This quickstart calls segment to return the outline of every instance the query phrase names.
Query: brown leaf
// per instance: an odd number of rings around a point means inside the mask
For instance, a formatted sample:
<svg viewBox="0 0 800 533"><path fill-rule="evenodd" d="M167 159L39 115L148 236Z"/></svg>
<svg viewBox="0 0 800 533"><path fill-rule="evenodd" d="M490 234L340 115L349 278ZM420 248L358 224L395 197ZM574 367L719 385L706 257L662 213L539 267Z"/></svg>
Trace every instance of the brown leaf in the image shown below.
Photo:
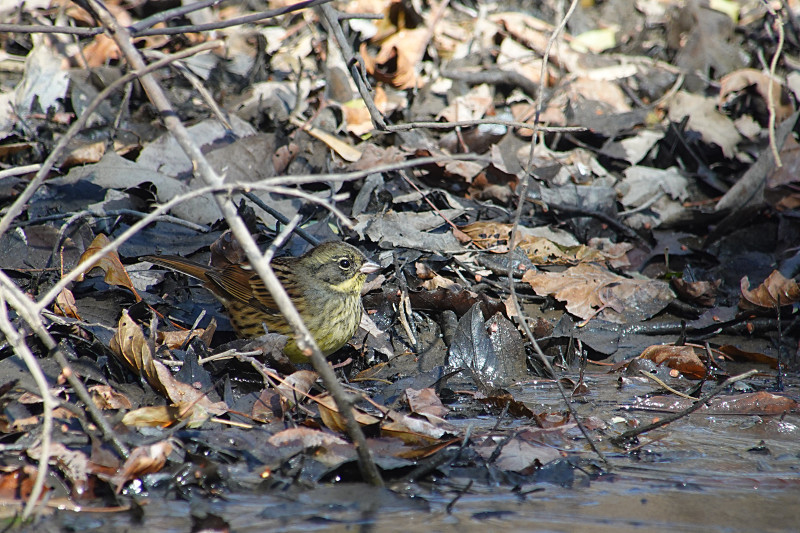
<svg viewBox="0 0 800 533"><path fill-rule="evenodd" d="M156 371L159 387L164 389L167 397L175 404L182 407L182 413L181 418L189 417L195 421L207 419L209 413L216 416L223 414L229 409L224 401L216 402L211 402L204 391L198 389L191 385L177 380L165 365L159 361L153 362Z"/></svg>
<svg viewBox="0 0 800 533"><path fill-rule="evenodd" d="M688 282L679 278L675 278L671 281L673 289L685 300L706 307L711 307L715 304L718 291L721 284L721 280Z"/></svg>
<svg viewBox="0 0 800 533"><path fill-rule="evenodd" d="M116 43L111 37L102 34L94 36L91 42L83 48L83 56L87 58L87 67L99 67L104 65L113 60L117 60L121 57L121 53Z"/></svg>
<svg viewBox="0 0 800 533"><path fill-rule="evenodd" d="M132 404L126 396L107 385L95 385L88 389L96 406L101 409L132 409Z"/></svg>
<svg viewBox="0 0 800 533"><path fill-rule="evenodd" d="M0 497L8 501L25 500L29 498L37 473L37 468L32 465L26 465L20 468L15 466L5 468L0 473ZM45 498L49 489L46 485L40 499Z"/></svg>
<svg viewBox="0 0 800 533"><path fill-rule="evenodd" d="M570 419L569 411L565 413L541 413L536 415L536 419L540 427L545 429L565 427Z"/></svg>
<svg viewBox="0 0 800 533"><path fill-rule="evenodd" d="M316 372L307 370L301 370L293 373L285 378L276 388L277 391L286 402L290 405L294 405L294 403L302 401L313 386L319 376Z"/></svg>
<svg viewBox="0 0 800 533"><path fill-rule="evenodd" d="M767 176L767 190L775 190L778 199L778 205L791 205L797 202L797 193L789 190L785 186L795 184L800 180L800 144L795 140L793 136L789 135L784 142L780 150L780 155L782 166L776 169ZM794 198L785 199L786 196L794 196Z"/></svg>
<svg viewBox="0 0 800 533"><path fill-rule="evenodd" d="M58 315L76 319L81 321L82 319L76 306L76 302L73 294L70 290L65 288L59 294L56 299L56 303L54 305L54 312Z"/></svg>
<svg viewBox="0 0 800 533"><path fill-rule="evenodd" d="M486 405L489 405L497 409L504 410L508 405L507 412L514 417L524 417L533 419L536 418L536 414L528 407L524 403L514 399L512 395L508 393L504 394L491 395L485 398L476 398L477 401Z"/></svg>
<svg viewBox="0 0 800 533"><path fill-rule="evenodd" d="M735 346L731 345L723 345L716 350L729 357L734 361L739 362L763 364L769 365L772 368L776 368L779 366L776 358L760 352L749 352L742 350Z"/></svg>
<svg viewBox="0 0 800 533"><path fill-rule="evenodd" d="M130 279L116 252L109 252L103 258L98 261L92 269L99 268L105 272L104 281L111 285L121 286L129 289L133 294L137 302L141 300ZM83 263L94 257L103 247L107 246L110 242L106 236L101 233L95 238L87 249L80 257L79 264ZM85 273L83 273L77 278L78 282L83 280Z"/></svg>
<svg viewBox="0 0 800 533"><path fill-rule="evenodd" d="M402 162L407 158L406 153L396 146L382 147L372 144L368 144L363 147L362 154L359 160L349 165L348 169L353 171L370 169L380 165L385 165Z"/></svg>
<svg viewBox="0 0 800 533"><path fill-rule="evenodd" d="M123 310L116 332L110 343L111 350L117 355L119 359L137 373L144 376L154 388L166 396L166 392L158 382L151 350L142 330L129 316L127 311Z"/></svg>
<svg viewBox="0 0 800 533"><path fill-rule="evenodd" d="M579 263L609 261L615 266L625 266L629 263L626 253L634 247L628 243L611 243L606 239L595 238L589 241L589 246L579 244L575 245L565 245L535 233L540 230L519 226L515 246L523 250L533 263L539 265L571 265ZM503 223L479 221L459 228L479 247L497 253L508 253L512 225Z"/></svg>
<svg viewBox="0 0 800 533"><path fill-rule="evenodd" d="M87 494L89 488L89 464L88 457L81 451L69 449L62 443L55 442L51 444L50 451L50 461L54 462L57 467L68 479L74 493L86 497L91 495ZM27 452L32 459L41 460L41 445L37 445L35 448L31 448Z"/></svg>
<svg viewBox="0 0 800 533"><path fill-rule="evenodd" d="M670 368L680 371L685 376L695 379L702 379L706 374L706 367L700 359L692 346L655 345L645 349L639 357L653 361L657 365L665 365Z"/></svg>
<svg viewBox="0 0 800 533"><path fill-rule="evenodd" d="M449 412L448 408L444 406L433 388L428 388L419 390L408 388L404 391L409 405L412 412L428 417L429 415L438 419L442 419Z"/></svg>
<svg viewBox="0 0 800 533"><path fill-rule="evenodd" d="M263 389L259 395L259 397L254 403L249 415L256 420L269 422L273 420L282 418L284 414L284 406L280 394L270 389Z"/></svg>
<svg viewBox="0 0 800 533"><path fill-rule="evenodd" d="M193 330L171 331L157 331L156 340L160 347L162 344L171 350L176 349L180 349L188 339L198 337L196 338L204 339L207 337L205 329L198 328ZM210 343L206 342L207 346Z"/></svg>
<svg viewBox="0 0 800 533"><path fill-rule="evenodd" d="M420 82L416 73L416 67L424 52L427 42L428 32L426 28L419 28L411 30L403 30L389 37L382 42L380 50L376 56L372 56L369 52L366 43L362 43L360 49L367 71L378 80L389 84L398 89L407 89L418 88Z"/></svg>
<svg viewBox="0 0 800 533"><path fill-rule="evenodd" d="M286 446L300 446L304 448L314 448L338 444L340 445L347 444L347 441L331 433L309 428L301 427L297 427L281 431L271 436L267 441L275 447Z"/></svg>
<svg viewBox="0 0 800 533"><path fill-rule="evenodd" d="M151 386L162 395L168 398L175 404L184 405L186 410L190 411L195 410L189 415L195 422L207 418L207 413L219 415L227 411L227 405L223 402L212 403L203 392L190 385L177 380L163 363L154 359L149 345L140 327L123 311L117 330L110 344L111 349L119 358L136 372L144 377Z"/></svg>
<svg viewBox="0 0 800 533"><path fill-rule="evenodd" d="M327 394L316 397L316 400L319 407L320 415L323 422L329 429L343 433L346 433L346 425L344 420L339 413L335 402L332 396ZM352 409L357 422L362 426L369 426L378 424L381 420L356 408Z"/></svg>
<svg viewBox="0 0 800 533"><path fill-rule="evenodd" d="M625 278L593 264L580 264L562 272L552 273L529 270L523 275L522 280L529 283L536 293L541 296L551 295L566 303L566 309L571 313L585 320L596 317L615 323L627 323L644 320L659 312L673 299L674 295L665 282L657 280Z"/></svg>
<svg viewBox="0 0 800 533"><path fill-rule="evenodd" d="M405 443L409 445L419 445L428 446L437 443L446 433L444 429L437 428L429 422L397 413L392 413L393 421L381 425L381 435L385 437L395 437L400 439Z"/></svg>
<svg viewBox="0 0 800 533"><path fill-rule="evenodd" d="M342 102L341 108L343 112L347 131L359 137L367 134L374 129L371 116L363 100L359 98L346 102ZM387 97L384 89L380 86L376 86L374 92L374 102L377 109L383 114L387 108Z"/></svg>
<svg viewBox="0 0 800 533"><path fill-rule="evenodd" d="M740 301L740 307L749 307L775 308L780 300L780 305L788 305L796 303L800 301L800 287L794 279L786 279L779 271L774 270L761 285L751 291L748 277L746 276L741 279L741 289L743 301ZM748 303L753 305L748 306Z"/></svg>
<svg viewBox="0 0 800 533"><path fill-rule="evenodd" d="M314 460L332 468L340 465L344 462L355 458L355 451L354 446L336 435L329 432L303 427L296 427L279 432L269 438L268 443L273 446L284 448L289 447L290 449L299 448L313 451Z"/></svg>
<svg viewBox="0 0 800 533"><path fill-rule="evenodd" d="M124 485L129 481L150 473L154 473L160 471L166 463L167 458L173 448L169 440L165 440L151 445L138 447L133 450L123 466L121 471L115 476L113 480L116 486L115 491L118 495Z"/></svg>
<svg viewBox="0 0 800 533"><path fill-rule="evenodd" d="M100 161L105 153L106 145L105 141L99 141L94 143L78 146L65 155L61 164L66 167L96 163Z"/></svg>
<svg viewBox="0 0 800 533"><path fill-rule="evenodd" d="M774 77L771 84L769 74L756 69L748 68L743 68L727 74L720 79L720 87L718 96L720 108L724 106L730 99L731 94L743 91L753 85L765 104L769 101L770 87L772 92L772 100L775 106L776 114L775 120L779 123L789 117L794 111L790 100L781 80Z"/></svg>
<svg viewBox="0 0 800 533"><path fill-rule="evenodd" d="M502 448L495 462L498 467L504 470L523 473L532 473L536 468L562 457L562 453L552 447L529 442L517 436L506 443ZM488 459L495 454L498 444L494 439L488 439L481 445L474 448L482 457Z"/></svg>
<svg viewBox="0 0 800 533"><path fill-rule="evenodd" d="M289 143L289 144L279 147L272 156L272 160L275 170L278 175L284 173L286 169L299 152L300 150L297 144L293 143Z"/></svg>
<svg viewBox="0 0 800 533"><path fill-rule="evenodd" d="M180 408L175 406L153 406L149 407L142 407L126 413L122 420L123 425L134 427L168 427L180 421Z"/></svg>

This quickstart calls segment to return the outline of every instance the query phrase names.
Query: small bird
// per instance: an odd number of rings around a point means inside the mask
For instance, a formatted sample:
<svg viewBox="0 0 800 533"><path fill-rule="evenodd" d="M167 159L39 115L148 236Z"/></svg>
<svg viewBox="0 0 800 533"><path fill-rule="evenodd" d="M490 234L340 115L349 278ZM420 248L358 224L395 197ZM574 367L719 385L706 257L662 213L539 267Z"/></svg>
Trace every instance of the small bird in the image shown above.
<svg viewBox="0 0 800 533"><path fill-rule="evenodd" d="M271 266L324 355L329 355L345 345L357 330L362 315L361 291L367 275L380 269L379 265L368 260L360 250L344 242L324 242L298 257L282 257L271 260ZM202 281L225 307L238 336L251 338L263 335L266 328L269 332L292 336L292 330L261 279L246 261L231 262L230 258L237 256L238 249L232 255L224 251L216 256L212 245L212 263L220 263L209 267L177 256L146 256L142 259L188 275ZM307 362L307 357L301 352L294 339L290 339L283 350L292 362Z"/></svg>

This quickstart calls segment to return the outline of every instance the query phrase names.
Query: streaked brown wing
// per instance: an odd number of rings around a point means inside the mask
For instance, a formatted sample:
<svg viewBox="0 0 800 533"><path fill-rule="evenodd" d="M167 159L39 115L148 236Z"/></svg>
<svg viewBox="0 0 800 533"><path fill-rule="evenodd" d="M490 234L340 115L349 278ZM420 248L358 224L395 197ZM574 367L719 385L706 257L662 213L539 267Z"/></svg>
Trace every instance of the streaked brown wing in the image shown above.
<svg viewBox="0 0 800 533"><path fill-rule="evenodd" d="M294 305L297 307L299 312L304 313L303 299L301 296L301 291L296 282L298 272L296 270L298 266L294 258L280 258L273 261L271 265L277 277L281 284L287 292ZM267 309L269 313L279 315L280 312L272 296L259 276L255 275L250 279L250 287L252 296L263 309Z"/></svg>
<svg viewBox="0 0 800 533"><path fill-rule="evenodd" d="M258 279L258 276L249 270L246 270L237 265L231 265L220 270L211 270L206 273L206 277L215 285L220 296L232 302L236 302L247 305L261 312L272 314L275 308L268 308L254 298L251 287L253 279Z"/></svg>

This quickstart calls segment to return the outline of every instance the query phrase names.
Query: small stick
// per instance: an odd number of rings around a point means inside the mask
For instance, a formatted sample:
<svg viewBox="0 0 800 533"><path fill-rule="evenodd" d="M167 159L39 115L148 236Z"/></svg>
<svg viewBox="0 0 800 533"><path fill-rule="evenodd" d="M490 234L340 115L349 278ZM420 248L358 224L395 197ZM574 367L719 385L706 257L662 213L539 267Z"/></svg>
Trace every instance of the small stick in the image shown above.
<svg viewBox="0 0 800 533"><path fill-rule="evenodd" d="M698 400L688 408L676 413L671 414L662 418L656 422L630 430L610 439L613 444L620 446L627 441L641 434L666 425L686 416L699 409L703 406L710 400L732 384L750 377L758 373L758 370L754 369L739 375L730 377L716 387L706 396Z"/></svg>

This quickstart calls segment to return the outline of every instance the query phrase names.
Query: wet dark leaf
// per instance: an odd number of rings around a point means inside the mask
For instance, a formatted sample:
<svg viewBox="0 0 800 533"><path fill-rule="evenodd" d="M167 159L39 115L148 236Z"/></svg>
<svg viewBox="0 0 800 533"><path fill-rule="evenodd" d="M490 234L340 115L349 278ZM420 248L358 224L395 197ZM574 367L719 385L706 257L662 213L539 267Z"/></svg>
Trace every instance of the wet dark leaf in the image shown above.
<svg viewBox="0 0 800 533"><path fill-rule="evenodd" d="M526 376L525 357L519 334L510 322L496 314L490 321L485 322L479 305L475 304L471 309L459 322L449 351L448 366L455 368L465 368L473 372L483 385L491 388L518 381Z"/></svg>

